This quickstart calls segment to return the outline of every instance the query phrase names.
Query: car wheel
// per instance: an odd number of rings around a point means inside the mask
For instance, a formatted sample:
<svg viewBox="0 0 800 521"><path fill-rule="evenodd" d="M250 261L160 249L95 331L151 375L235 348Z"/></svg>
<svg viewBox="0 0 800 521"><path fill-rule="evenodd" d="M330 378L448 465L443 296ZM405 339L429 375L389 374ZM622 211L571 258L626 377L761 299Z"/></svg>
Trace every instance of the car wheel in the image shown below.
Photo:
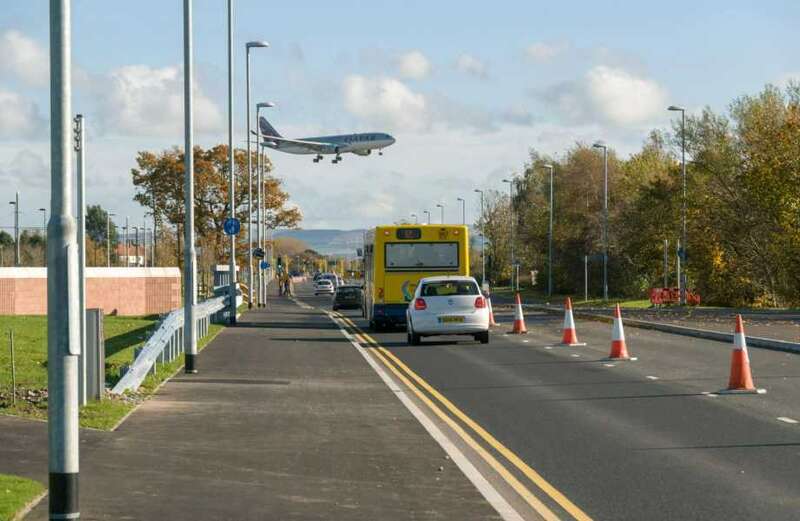
<svg viewBox="0 0 800 521"><path fill-rule="evenodd" d="M333 311L337 311L339 309L338 306L334 305L332 308Z"/></svg>
<svg viewBox="0 0 800 521"><path fill-rule="evenodd" d="M486 332L482 332L475 335L475 339L481 343L482 344L488 344L489 342L489 331L484 331Z"/></svg>

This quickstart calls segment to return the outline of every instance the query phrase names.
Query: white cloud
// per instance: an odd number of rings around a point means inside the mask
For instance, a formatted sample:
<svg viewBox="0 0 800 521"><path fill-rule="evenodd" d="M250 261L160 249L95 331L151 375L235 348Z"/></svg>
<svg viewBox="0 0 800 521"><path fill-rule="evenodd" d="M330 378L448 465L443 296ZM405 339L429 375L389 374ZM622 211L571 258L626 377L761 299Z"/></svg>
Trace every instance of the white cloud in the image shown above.
<svg viewBox="0 0 800 521"><path fill-rule="evenodd" d="M11 191L20 189L27 190L31 188L38 189L49 187L49 169L48 165L40 154L30 149L26 148L16 152L8 161L0 164L0 183Z"/></svg>
<svg viewBox="0 0 800 521"><path fill-rule="evenodd" d="M350 113L371 123L387 125L393 129L404 129L417 130L425 128L429 125L428 105L425 96L413 91L400 81L391 77L371 78L359 75L350 75L344 79L343 88L345 107Z"/></svg>
<svg viewBox="0 0 800 521"><path fill-rule="evenodd" d="M106 79L102 90L98 91L101 119L106 130L115 134L154 136L170 136L181 135L183 128L183 79L182 68L175 66L156 68L144 65L129 65L112 70ZM194 130L199 133L216 131L222 128L222 115L218 106L206 96L195 80L194 99Z"/></svg>
<svg viewBox="0 0 800 521"><path fill-rule="evenodd" d="M588 71L582 80L561 83L550 88L539 95L544 101L557 107L559 112L570 120L582 122L602 122L621 126L645 124L656 120L663 116L668 97L665 89L653 80L635 75L623 69L604 66L596 66Z"/></svg>
<svg viewBox="0 0 800 521"><path fill-rule="evenodd" d="M15 30L8 30L0 34L0 72L16 76L27 84L34 86L44 86L48 84L49 78L49 57L44 47L34 40Z"/></svg>
<svg viewBox="0 0 800 521"><path fill-rule="evenodd" d="M458 70L467 74L483 79L488 78L488 72L485 63L472 55L464 53L459 56L456 63Z"/></svg>
<svg viewBox="0 0 800 521"><path fill-rule="evenodd" d="M14 92L0 89L0 139L16 139L33 137L38 133L43 135L47 130L44 119L40 115L38 107L35 103Z"/></svg>
<svg viewBox="0 0 800 521"><path fill-rule="evenodd" d="M565 42L538 42L528 46L525 51L528 57L538 63L545 63L550 61L567 50L570 46Z"/></svg>
<svg viewBox="0 0 800 521"><path fill-rule="evenodd" d="M414 50L404 54L398 58L398 69L401 76L406 78L417 79L421 79L427 77L430 73L432 69L432 65L426 56L418 50Z"/></svg>

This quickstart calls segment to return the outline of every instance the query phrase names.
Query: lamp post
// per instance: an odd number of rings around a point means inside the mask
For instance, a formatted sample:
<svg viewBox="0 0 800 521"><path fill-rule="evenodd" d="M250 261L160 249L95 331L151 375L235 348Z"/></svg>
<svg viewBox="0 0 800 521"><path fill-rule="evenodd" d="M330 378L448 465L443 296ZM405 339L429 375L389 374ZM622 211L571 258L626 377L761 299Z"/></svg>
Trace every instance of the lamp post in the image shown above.
<svg viewBox="0 0 800 521"><path fill-rule="evenodd" d="M14 206L14 223L15 257L14 266L18 268L21 262L20 247L19 219L20 206L19 201L19 192L16 192L15 200L8 203Z"/></svg>
<svg viewBox="0 0 800 521"><path fill-rule="evenodd" d="M604 184L603 207L603 241L604 245L603 258L603 300L608 301L608 282L607 275L608 253L608 172L607 149L607 145L601 142L597 142L593 144L593 148L600 148L603 150L604 172Z"/></svg>
<svg viewBox="0 0 800 521"><path fill-rule="evenodd" d="M441 224L444 224L444 205L442 204L436 204L436 207L440 208L441 212Z"/></svg>
<svg viewBox="0 0 800 521"><path fill-rule="evenodd" d="M679 281L680 301L680 305L686 305L687 283L687 271L686 267L687 259L686 251L687 247L687 183L685 153L686 144L685 137L685 108L673 105L667 108L670 111L677 111L681 113L681 146L682 156L681 160L682 166L682 225L682 234L680 254L679 257L681 261L683 270Z"/></svg>
<svg viewBox="0 0 800 521"><path fill-rule="evenodd" d="M417 224L418 224L418 217L416 213L411 213L410 216L414 218L414 223Z"/></svg>
<svg viewBox="0 0 800 521"><path fill-rule="evenodd" d="M124 236L123 234L125 256L126 260L125 262L125 266L128 267L130 263L129 260L129 235L130 231L129 222L129 217L127 216L125 217Z"/></svg>
<svg viewBox="0 0 800 521"><path fill-rule="evenodd" d="M260 102L256 104L257 116L256 120L257 152L257 216L256 241L259 248L264 248L264 244L266 232L264 224L264 199L263 186L264 182L263 175L264 159L262 153L262 148L260 120L260 110L263 108L271 108L276 106L274 102L269 101L265 102ZM258 273L258 286L259 290L258 295L259 306L264 308L266 300L267 283L260 267Z"/></svg>
<svg viewBox="0 0 800 521"><path fill-rule="evenodd" d="M465 199L458 197L456 200L461 202L462 206L462 225L466 225L466 206Z"/></svg>
<svg viewBox="0 0 800 521"><path fill-rule="evenodd" d="M552 267L553 259L552 255L553 241L553 225L554 205L553 207L554 199L554 167L550 163L542 166L549 171L550 180L549 201L549 217L548 240L548 297L552 295Z"/></svg>
<svg viewBox="0 0 800 521"><path fill-rule="evenodd" d="M38 211L42 212L43 223L42 230L42 235L44 242L45 251L44 260L44 266L47 266L46 244L47 244L46 236L47 234L46 230L47 226L47 220L46 216L47 212L46 208L39 208Z"/></svg>
<svg viewBox="0 0 800 521"><path fill-rule="evenodd" d="M423 213L427 215L427 224L431 225L431 215L430 211L426 210L423 210Z"/></svg>
<svg viewBox="0 0 800 521"><path fill-rule="evenodd" d="M229 195L229 217L234 220L236 216L235 199L235 169L233 131L233 103L234 99L233 88L233 0L227 0L227 32L228 40L227 44L228 60L228 143ZM229 279L229 304L230 324L235 326L237 309L236 300L236 235L231 234L230 238Z"/></svg>
<svg viewBox="0 0 800 521"><path fill-rule="evenodd" d="M482 287L486 284L485 269L485 234L482 229L481 236L482 240L481 249L482 275ZM484 211L484 194L483 190L479 189L475 189L474 192L476 193L480 193L481 207L481 216L480 221L484 220L483 219Z"/></svg>
<svg viewBox="0 0 800 521"><path fill-rule="evenodd" d="M265 48L270 45L264 41L252 41L246 43L246 94L247 158L248 182L248 225L247 230L249 291L248 308L252 308L253 304L254 296L253 256L252 225L252 190L253 176L251 152L250 92L251 83L250 78L250 52L251 48Z"/></svg>
<svg viewBox="0 0 800 521"><path fill-rule="evenodd" d="M117 214L109 212L107 214L107 267L111 267L111 258L110 237L110 233L111 217Z"/></svg>
<svg viewBox="0 0 800 521"><path fill-rule="evenodd" d="M515 267L514 240L514 222L513 199L513 187L515 179L503 179L502 182L509 184L509 204L510 226L510 250L511 272L511 286L513 292L515 289L515 279L514 281Z"/></svg>

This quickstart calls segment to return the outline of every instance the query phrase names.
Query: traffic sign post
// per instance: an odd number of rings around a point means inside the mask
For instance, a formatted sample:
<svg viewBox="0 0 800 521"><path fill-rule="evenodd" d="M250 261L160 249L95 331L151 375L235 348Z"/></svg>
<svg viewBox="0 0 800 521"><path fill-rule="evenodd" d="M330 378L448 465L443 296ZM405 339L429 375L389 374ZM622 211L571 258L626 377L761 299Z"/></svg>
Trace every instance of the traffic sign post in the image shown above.
<svg viewBox="0 0 800 521"><path fill-rule="evenodd" d="M257 247L252 250L252 252L253 256L259 259L264 259L265 257L265 252L263 248Z"/></svg>
<svg viewBox="0 0 800 521"><path fill-rule="evenodd" d="M262 260L260 263L260 267L263 271L271 267L270 266L269 262L265 261Z"/></svg>
<svg viewBox="0 0 800 521"><path fill-rule="evenodd" d="M223 230L226 235L238 235L241 228L241 224L239 220L235 218L227 218L224 222L223 226Z"/></svg>

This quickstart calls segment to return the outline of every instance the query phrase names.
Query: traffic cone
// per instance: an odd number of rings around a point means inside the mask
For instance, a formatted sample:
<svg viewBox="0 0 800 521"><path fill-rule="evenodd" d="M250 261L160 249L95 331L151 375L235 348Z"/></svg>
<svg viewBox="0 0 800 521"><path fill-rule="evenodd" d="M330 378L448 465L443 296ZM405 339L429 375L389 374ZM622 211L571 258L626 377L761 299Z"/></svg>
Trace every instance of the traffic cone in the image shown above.
<svg viewBox="0 0 800 521"><path fill-rule="evenodd" d="M565 304L565 315L563 328L562 345L571 346L581 346L586 344L584 343L579 343L577 337L572 310L571 298L567 297Z"/></svg>
<svg viewBox="0 0 800 521"><path fill-rule="evenodd" d="M630 360L631 358L627 350L623 326L621 316L621 311L618 303L615 308L612 332L611 350L609 355L609 359L620 360Z"/></svg>
<svg viewBox="0 0 800 521"><path fill-rule="evenodd" d="M749 393L762 393L766 391L755 388L751 372L748 352L746 344L746 338L741 315L737 315L734 337L734 346L731 359L731 368L728 387L724 392Z"/></svg>
<svg viewBox="0 0 800 521"><path fill-rule="evenodd" d="M516 294L516 302L514 319L513 328L511 333L516 334L527 334L527 330L525 325L521 302L520 296L518 292Z"/></svg>
<svg viewBox="0 0 800 521"><path fill-rule="evenodd" d="M495 319L492 306L491 299L492 298L488 297L486 299L488 304L489 312L489 325L490 327L494 327L499 325L495 320Z"/></svg>

